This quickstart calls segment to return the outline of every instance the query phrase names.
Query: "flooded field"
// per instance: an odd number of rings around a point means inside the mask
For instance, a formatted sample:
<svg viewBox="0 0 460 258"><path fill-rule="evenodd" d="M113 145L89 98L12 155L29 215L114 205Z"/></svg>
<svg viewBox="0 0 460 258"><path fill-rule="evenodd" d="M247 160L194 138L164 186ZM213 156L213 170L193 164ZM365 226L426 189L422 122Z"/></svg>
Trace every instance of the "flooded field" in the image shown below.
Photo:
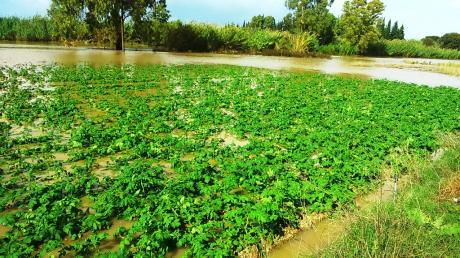
<svg viewBox="0 0 460 258"><path fill-rule="evenodd" d="M136 64L140 65L151 64L221 64L264 68L280 70L307 71L331 74L353 75L364 78L385 79L432 86L448 86L460 88L460 76L455 76L457 72L448 72L454 75L442 74L443 70L436 69L436 65L443 64L450 64L459 65L460 61L437 60L433 59L393 58L343 57L334 56L330 58L302 58L247 55L236 55L201 53L179 53L153 52L145 50L139 51L127 51L123 52L109 50L78 48L65 48L56 46L5 44L0 44L0 65L35 64L50 64L55 63L67 65L84 64L102 65L109 64Z"/></svg>
<svg viewBox="0 0 460 258"><path fill-rule="evenodd" d="M0 131L6 146L0 159L0 182L5 190L0 203L0 211L14 211L15 215L0 224L0 257L15 249L17 256L40 255L84 256L101 255L171 257L242 257L293 257L312 253L334 241L351 219L331 220L325 215L350 205L360 208L392 198L394 187L392 180L383 181L383 186L373 193L389 153L410 143L410 150L428 156L436 146L434 140L438 133L447 133L457 129L460 106L460 91L447 87L432 88L391 81L361 79L390 77L403 80L420 80L419 84L459 86L454 83L460 78L429 71L443 61L433 60L426 66L422 60L363 58L295 58L240 55L156 53L145 51L120 52L99 50L9 46L0 50L3 92L0 96ZM20 64L55 64L64 64L50 69L39 69L29 66L12 69L4 66ZM102 66L106 64L138 64L131 66ZM21 239L38 239L30 245ZM308 71L330 74L341 74L346 76L331 76ZM90 63L95 66L65 66ZM143 64L187 64L165 66ZM270 68L265 70L250 67Z"/></svg>

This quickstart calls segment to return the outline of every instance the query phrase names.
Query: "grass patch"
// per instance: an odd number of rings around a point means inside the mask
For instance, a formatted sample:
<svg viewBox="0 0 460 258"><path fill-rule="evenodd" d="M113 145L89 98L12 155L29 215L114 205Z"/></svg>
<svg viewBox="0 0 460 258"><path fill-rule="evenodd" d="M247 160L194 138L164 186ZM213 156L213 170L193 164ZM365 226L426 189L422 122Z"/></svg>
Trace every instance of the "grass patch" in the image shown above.
<svg viewBox="0 0 460 258"><path fill-rule="evenodd" d="M412 184L399 196L395 202L390 202L379 205L368 211L359 214L355 222L350 226L347 234L339 241L318 256L323 257L456 257L460 252L460 206L452 199L460 196L460 137L457 135L449 137L449 148L440 159L432 163L420 163L415 166L410 166L410 173L412 173Z"/></svg>

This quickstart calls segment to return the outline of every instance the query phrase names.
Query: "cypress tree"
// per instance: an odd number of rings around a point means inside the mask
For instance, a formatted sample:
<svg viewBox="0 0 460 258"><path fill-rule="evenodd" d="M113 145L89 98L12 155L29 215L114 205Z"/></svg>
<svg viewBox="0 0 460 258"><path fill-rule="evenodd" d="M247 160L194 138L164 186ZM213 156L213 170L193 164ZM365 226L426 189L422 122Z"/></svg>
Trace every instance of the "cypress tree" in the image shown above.
<svg viewBox="0 0 460 258"><path fill-rule="evenodd" d="M391 27L392 25L391 18L388 22L387 27L385 29L384 38L386 39L390 39L391 31Z"/></svg>
<svg viewBox="0 0 460 258"><path fill-rule="evenodd" d="M396 21L391 29L390 35L390 39L395 39L399 38L399 26L397 21Z"/></svg>
<svg viewBox="0 0 460 258"><path fill-rule="evenodd" d="M399 32L399 39L403 39L401 40L405 39L405 30L404 25L401 25Z"/></svg>

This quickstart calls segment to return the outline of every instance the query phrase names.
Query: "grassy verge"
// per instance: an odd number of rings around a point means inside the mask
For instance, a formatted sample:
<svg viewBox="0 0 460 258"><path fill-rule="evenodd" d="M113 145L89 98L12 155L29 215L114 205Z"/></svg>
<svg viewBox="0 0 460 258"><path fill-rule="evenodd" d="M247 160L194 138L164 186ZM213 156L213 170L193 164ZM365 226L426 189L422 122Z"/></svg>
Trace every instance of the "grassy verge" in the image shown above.
<svg viewBox="0 0 460 258"><path fill-rule="evenodd" d="M458 198L460 194L460 136L445 137L444 142L447 149L441 159L431 163L411 164L409 170L413 175L410 184L395 201L378 205L372 209L359 214L357 219L349 227L348 233L335 244L317 256L324 257L454 257L460 253L460 206L454 202L454 198Z"/></svg>

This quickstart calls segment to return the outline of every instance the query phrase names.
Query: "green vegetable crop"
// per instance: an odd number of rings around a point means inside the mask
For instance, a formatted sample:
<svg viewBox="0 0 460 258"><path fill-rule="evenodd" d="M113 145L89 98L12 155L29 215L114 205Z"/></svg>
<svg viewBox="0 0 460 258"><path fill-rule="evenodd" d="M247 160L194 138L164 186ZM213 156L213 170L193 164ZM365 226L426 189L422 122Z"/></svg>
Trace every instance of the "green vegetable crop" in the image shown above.
<svg viewBox="0 0 460 258"><path fill-rule="evenodd" d="M458 130L460 126L460 91L448 87L434 88L380 80L365 80L326 75L282 72L227 66L80 66L72 67L46 66L2 67L0 81L0 229L6 228L8 232L0 235L0 256L60 255L161 257L178 248L185 248L188 255L195 257L222 257L235 256L245 248L255 246L262 252L263 243L269 243L288 226L298 227L302 214L329 211L353 204L354 197L361 192L368 191L392 151L399 147L406 147L413 152L424 156L436 150L436 134Z"/></svg>

